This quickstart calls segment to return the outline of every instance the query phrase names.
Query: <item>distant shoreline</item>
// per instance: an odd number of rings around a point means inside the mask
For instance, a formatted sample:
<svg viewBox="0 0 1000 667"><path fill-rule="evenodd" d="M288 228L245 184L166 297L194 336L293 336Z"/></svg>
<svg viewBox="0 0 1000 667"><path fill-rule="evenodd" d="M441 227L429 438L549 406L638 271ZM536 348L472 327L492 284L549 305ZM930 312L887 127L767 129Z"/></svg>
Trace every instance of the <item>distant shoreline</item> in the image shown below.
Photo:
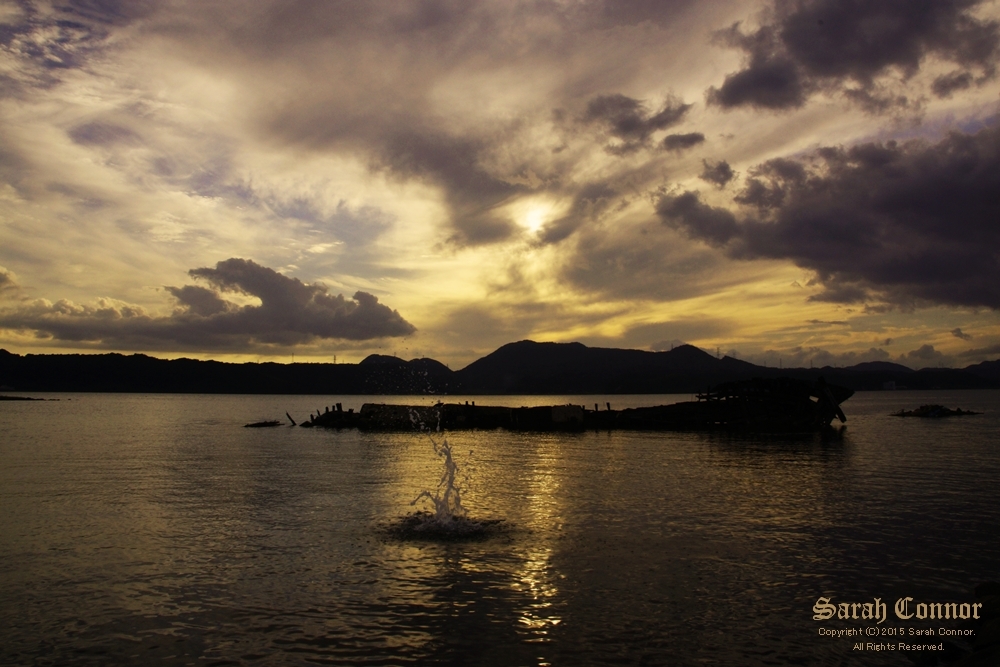
<svg viewBox="0 0 1000 667"><path fill-rule="evenodd" d="M718 358L687 344L664 352L587 347L579 343L541 343L522 341L506 345L457 372L432 359L406 360L375 354L356 364L309 363L287 364L231 363L185 359L166 360L139 354L18 355L0 349L0 387L9 392L199 393L216 394L409 395L562 395L679 394L701 392L719 383L754 378L788 377L813 381L823 376L827 381L858 391L901 389L1000 389L1000 359L961 369L929 368L918 370L887 362L868 362L845 368L777 368L760 366L728 357Z"/></svg>

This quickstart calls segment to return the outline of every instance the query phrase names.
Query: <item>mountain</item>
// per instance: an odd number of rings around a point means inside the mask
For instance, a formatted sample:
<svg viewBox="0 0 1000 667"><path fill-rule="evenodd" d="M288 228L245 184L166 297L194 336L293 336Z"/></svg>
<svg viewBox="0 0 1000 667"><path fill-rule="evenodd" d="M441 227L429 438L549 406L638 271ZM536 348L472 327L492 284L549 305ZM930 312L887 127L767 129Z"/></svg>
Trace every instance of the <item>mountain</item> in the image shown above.
<svg viewBox="0 0 1000 667"><path fill-rule="evenodd" d="M915 371L907 366L891 362L879 361L874 361L870 362L863 362L843 369L849 371L870 372L891 372L907 374Z"/></svg>
<svg viewBox="0 0 1000 667"><path fill-rule="evenodd" d="M753 365L730 359L720 360L693 346L683 345L670 351L658 352L609 348L589 348L579 343L540 343L527 340L508 344L457 372L463 391L477 394L589 394L690 392L705 389L709 385L746 374Z"/></svg>
<svg viewBox="0 0 1000 667"><path fill-rule="evenodd" d="M196 393L313 394L563 394L694 393L726 381L785 376L813 381L822 376L828 382L857 390L880 390L892 382L900 389L1000 388L1000 359L961 369L913 369L886 362L869 362L846 368L782 369L762 367L729 357L717 358L688 344L664 352L588 347L579 343L542 343L526 340L505 345L457 372L432 359L405 360L385 355L372 355L357 364L295 363L228 363L187 359L165 360L138 354L16 355L0 348L0 391L16 391Z"/></svg>
<svg viewBox="0 0 1000 667"><path fill-rule="evenodd" d="M383 355L371 355L360 362L359 367L363 371L362 394L395 394L399 395L456 393L460 388L458 380L453 372L437 360L423 358L405 361L395 357Z"/></svg>
<svg viewBox="0 0 1000 667"><path fill-rule="evenodd" d="M978 364L969 366L964 369L967 372L985 379L1000 383L1000 360L985 361Z"/></svg>

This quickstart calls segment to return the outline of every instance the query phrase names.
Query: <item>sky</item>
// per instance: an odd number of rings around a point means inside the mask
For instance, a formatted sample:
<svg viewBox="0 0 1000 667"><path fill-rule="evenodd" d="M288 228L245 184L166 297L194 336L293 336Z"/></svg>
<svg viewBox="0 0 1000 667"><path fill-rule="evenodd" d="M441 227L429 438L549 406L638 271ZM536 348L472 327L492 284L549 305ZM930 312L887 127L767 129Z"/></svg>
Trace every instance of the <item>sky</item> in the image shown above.
<svg viewBox="0 0 1000 667"><path fill-rule="evenodd" d="M760 364L794 366L890 361L914 367L964 366L1000 356L1000 3L975 0L658 0L371 0L155 0L0 0L0 347L19 354L116 352L235 361L359 361L371 353L435 358L456 370L506 343L526 339L661 351L686 343Z"/></svg>

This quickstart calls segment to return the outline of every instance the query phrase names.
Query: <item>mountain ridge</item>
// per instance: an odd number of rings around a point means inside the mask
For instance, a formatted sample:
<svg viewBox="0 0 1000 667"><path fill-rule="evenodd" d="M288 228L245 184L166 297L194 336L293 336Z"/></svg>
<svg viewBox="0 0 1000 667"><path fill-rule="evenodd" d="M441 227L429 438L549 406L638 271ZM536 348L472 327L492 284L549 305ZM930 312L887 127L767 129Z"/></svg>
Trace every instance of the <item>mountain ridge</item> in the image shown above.
<svg viewBox="0 0 1000 667"><path fill-rule="evenodd" d="M581 343L559 343L525 340L509 343L455 372L436 360L425 358L406 360L386 355L370 355L357 364L304 363L236 363L187 359L164 360L142 354L19 355L0 348L0 391L20 391L294 394L594 394L693 393L725 381L784 376L810 380L823 379L856 390L876 390L890 387L920 389L1000 388L1000 360L984 362L961 369L928 368L917 370L887 362L867 362L844 368L768 368L726 356L719 358L692 345L682 345L666 351L589 347Z"/></svg>

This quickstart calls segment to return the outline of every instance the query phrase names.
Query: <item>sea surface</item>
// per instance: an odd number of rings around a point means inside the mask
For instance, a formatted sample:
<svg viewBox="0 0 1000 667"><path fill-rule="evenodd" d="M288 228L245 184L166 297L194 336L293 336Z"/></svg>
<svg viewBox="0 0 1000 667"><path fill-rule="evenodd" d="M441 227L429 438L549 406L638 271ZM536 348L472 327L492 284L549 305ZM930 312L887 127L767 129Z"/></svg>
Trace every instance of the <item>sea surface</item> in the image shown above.
<svg viewBox="0 0 1000 667"><path fill-rule="evenodd" d="M569 434L492 431L390 434L283 427L247 430L242 424L291 414L297 421L338 402L357 411L364 402L433 403L428 397L40 394L47 402L0 402L0 665L15 665L913 665L901 650L856 650L857 642L886 641L886 637L831 637L823 630L876 626L899 630L956 627L954 621L901 621L892 613L895 600L972 603L977 583L1000 579L1000 391L927 392L860 392L844 404L847 426L824 434L746 436L722 433L588 432ZM431 441L448 441L458 464L463 503L473 518L504 520L497 531L478 541L399 540L387 529L416 509L410 502L423 490L434 491L444 469ZM620 408L688 400L691 396L575 396L571 397L445 397L485 405L598 404ZM888 602L886 622L812 619L819 596L838 602ZM902 419L889 413L929 403L980 411L982 415L938 420Z"/></svg>

